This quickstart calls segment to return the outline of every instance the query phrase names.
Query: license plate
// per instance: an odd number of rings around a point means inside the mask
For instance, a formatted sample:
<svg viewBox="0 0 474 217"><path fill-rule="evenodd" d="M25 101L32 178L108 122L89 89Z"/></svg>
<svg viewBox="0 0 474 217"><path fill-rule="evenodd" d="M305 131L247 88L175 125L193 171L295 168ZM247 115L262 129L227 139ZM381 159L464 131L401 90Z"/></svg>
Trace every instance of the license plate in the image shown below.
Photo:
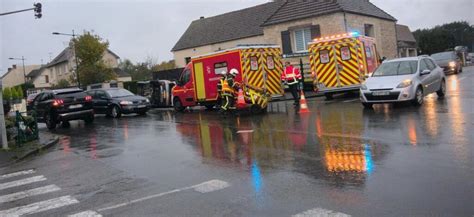
<svg viewBox="0 0 474 217"><path fill-rule="evenodd" d="M147 106L145 105L140 105L136 107L140 108L145 108Z"/></svg>
<svg viewBox="0 0 474 217"><path fill-rule="evenodd" d="M82 105L80 104L76 104L78 105L71 105L70 104L69 109L73 109L82 108Z"/></svg>
<svg viewBox="0 0 474 217"><path fill-rule="evenodd" d="M372 95L375 96L385 96L390 95L390 92L388 91L376 91L378 92L373 92Z"/></svg>

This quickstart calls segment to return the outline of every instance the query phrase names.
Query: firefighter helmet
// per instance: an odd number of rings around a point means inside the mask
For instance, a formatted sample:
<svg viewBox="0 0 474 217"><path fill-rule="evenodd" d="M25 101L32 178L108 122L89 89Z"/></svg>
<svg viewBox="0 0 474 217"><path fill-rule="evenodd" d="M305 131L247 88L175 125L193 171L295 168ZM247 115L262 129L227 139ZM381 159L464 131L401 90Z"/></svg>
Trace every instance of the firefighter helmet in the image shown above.
<svg viewBox="0 0 474 217"><path fill-rule="evenodd" d="M239 74L238 70L234 68L230 70L229 74L235 77L236 76Z"/></svg>

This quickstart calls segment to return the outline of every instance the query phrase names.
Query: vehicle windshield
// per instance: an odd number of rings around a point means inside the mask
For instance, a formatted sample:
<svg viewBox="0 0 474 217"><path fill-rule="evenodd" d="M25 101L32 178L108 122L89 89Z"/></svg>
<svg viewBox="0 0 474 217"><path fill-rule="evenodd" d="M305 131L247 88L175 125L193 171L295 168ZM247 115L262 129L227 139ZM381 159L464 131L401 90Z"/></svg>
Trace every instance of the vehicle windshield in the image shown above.
<svg viewBox="0 0 474 217"><path fill-rule="evenodd" d="M112 90L107 90L107 92L110 96L110 97L114 98L130 96L133 96L134 94L127 90L123 89L110 89Z"/></svg>
<svg viewBox="0 0 474 217"><path fill-rule="evenodd" d="M380 66L377 69L373 74L372 76L374 77L381 76L390 76L403 75L412 74L416 73L417 69L417 61L400 61L396 62L385 62Z"/></svg>
<svg viewBox="0 0 474 217"><path fill-rule="evenodd" d="M441 52L443 53L438 53L431 55L432 58L436 60L441 60L452 59L454 55L453 54L452 52Z"/></svg>

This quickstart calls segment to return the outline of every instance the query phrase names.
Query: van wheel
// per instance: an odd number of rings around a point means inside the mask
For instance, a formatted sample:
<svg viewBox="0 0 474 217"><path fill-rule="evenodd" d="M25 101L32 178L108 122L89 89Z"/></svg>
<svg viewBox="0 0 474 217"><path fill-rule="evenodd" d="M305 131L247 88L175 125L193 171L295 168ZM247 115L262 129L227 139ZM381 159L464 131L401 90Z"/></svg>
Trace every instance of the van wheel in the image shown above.
<svg viewBox="0 0 474 217"><path fill-rule="evenodd" d="M441 98L445 96L446 92L446 83L444 79L441 82L440 89L436 92L439 98Z"/></svg>
<svg viewBox="0 0 474 217"><path fill-rule="evenodd" d="M182 104L180 100L177 98L176 97L173 101L173 103L175 111L180 112L181 112L185 110L185 108Z"/></svg>
<svg viewBox="0 0 474 217"><path fill-rule="evenodd" d="M421 106L423 103L424 98L423 89L420 87L418 87L415 93L415 98L413 99L412 104L415 106Z"/></svg>
<svg viewBox="0 0 474 217"><path fill-rule="evenodd" d="M47 113L44 118L45 122L46 125L49 130L54 130L56 128L57 124L56 119L52 114L53 113Z"/></svg>
<svg viewBox="0 0 474 217"><path fill-rule="evenodd" d="M92 124L94 121L94 117L95 119L94 115L90 115L90 116L84 119L84 122L87 124Z"/></svg>
<svg viewBox="0 0 474 217"><path fill-rule="evenodd" d="M214 105L205 105L206 109L209 110L213 110L214 109Z"/></svg>
<svg viewBox="0 0 474 217"><path fill-rule="evenodd" d="M325 93L324 96L325 94L326 100L333 100L333 94L329 93Z"/></svg>

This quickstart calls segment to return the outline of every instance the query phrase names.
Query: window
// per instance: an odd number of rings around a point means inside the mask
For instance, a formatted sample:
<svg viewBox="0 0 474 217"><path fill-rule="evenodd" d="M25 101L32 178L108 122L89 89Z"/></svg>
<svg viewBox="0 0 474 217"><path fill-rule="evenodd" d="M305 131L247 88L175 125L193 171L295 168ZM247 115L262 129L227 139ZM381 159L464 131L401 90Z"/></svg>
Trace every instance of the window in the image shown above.
<svg viewBox="0 0 474 217"><path fill-rule="evenodd" d="M275 67L274 60L273 56L269 55L268 57L267 55L267 67L269 70L273 70Z"/></svg>
<svg viewBox="0 0 474 217"><path fill-rule="evenodd" d="M191 57L185 57L185 62L187 65L190 61L191 63Z"/></svg>
<svg viewBox="0 0 474 217"><path fill-rule="evenodd" d="M381 64L373 74L372 76L375 77L386 76L405 75L412 74L416 73L417 65L417 61L399 61L395 62L385 62Z"/></svg>
<svg viewBox="0 0 474 217"><path fill-rule="evenodd" d="M372 58L372 49L364 43L364 45L367 59L368 58Z"/></svg>
<svg viewBox="0 0 474 217"><path fill-rule="evenodd" d="M222 62L214 64L214 71L216 75L223 75L227 73L228 72L227 63L228 62Z"/></svg>
<svg viewBox="0 0 474 217"><path fill-rule="evenodd" d="M258 58L255 56L251 56L250 59L251 70L256 71L258 70Z"/></svg>
<svg viewBox="0 0 474 217"><path fill-rule="evenodd" d="M298 52L304 52L308 50L308 43L311 42L311 29L309 28L304 28L306 29L295 30L294 33L294 37L295 51Z"/></svg>
<svg viewBox="0 0 474 217"><path fill-rule="evenodd" d="M364 30L365 36L371 37L375 37L374 27L373 24L365 24L364 26Z"/></svg>
<svg viewBox="0 0 474 217"><path fill-rule="evenodd" d="M49 83L49 76L47 75L44 76L45 83Z"/></svg>
<svg viewBox="0 0 474 217"><path fill-rule="evenodd" d="M425 60L427 63L428 67L430 70L434 70L436 67L435 63L431 60L429 59L425 59Z"/></svg>
<svg viewBox="0 0 474 217"><path fill-rule="evenodd" d="M341 59L344 61L350 60L351 58L351 53L349 47L341 47L340 50L341 55Z"/></svg>
<svg viewBox="0 0 474 217"><path fill-rule="evenodd" d="M429 70L428 64L427 64L425 60L421 60L420 63L420 72L425 70Z"/></svg>
<svg viewBox="0 0 474 217"><path fill-rule="evenodd" d="M100 99L104 99L108 98L106 93L104 92L106 91L96 91L95 96L95 98Z"/></svg>
<svg viewBox="0 0 474 217"><path fill-rule="evenodd" d="M329 62L330 60L329 55L329 51L327 50L321 50L320 53L320 62L323 64L325 64Z"/></svg>
<svg viewBox="0 0 474 217"><path fill-rule="evenodd" d="M191 74L189 69L185 70L184 72L181 80L182 84L185 84L189 82L191 77Z"/></svg>

